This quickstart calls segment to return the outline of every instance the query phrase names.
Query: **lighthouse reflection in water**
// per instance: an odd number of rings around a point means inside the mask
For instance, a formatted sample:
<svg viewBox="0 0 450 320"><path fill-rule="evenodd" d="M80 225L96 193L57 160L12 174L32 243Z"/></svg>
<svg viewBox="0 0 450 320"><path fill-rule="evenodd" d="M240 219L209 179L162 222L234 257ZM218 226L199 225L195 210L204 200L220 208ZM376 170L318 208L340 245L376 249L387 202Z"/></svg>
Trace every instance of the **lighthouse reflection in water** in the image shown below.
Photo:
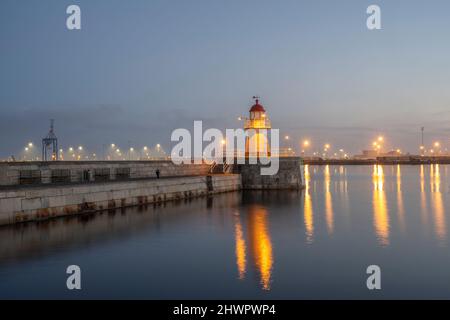
<svg viewBox="0 0 450 320"><path fill-rule="evenodd" d="M259 274L262 289L269 290L270 288L271 275L273 263L272 245L269 232L268 212L265 208L257 205L252 205L248 208L247 221L247 236L245 239L242 229L241 219L238 215L236 218L236 258L239 275L239 279L244 279L247 265L247 254L248 254ZM246 245L246 239L247 239L249 246Z"/></svg>
<svg viewBox="0 0 450 320"><path fill-rule="evenodd" d="M448 231L450 215L450 165L439 165L305 166L306 189L299 191L293 190L232 192L214 196L126 209L103 213L0 228L0 298L139 298L162 299L267 299L374 298L373 292L366 288L366 267L376 263L382 270L382 288L375 298L434 298L450 299L450 256ZM75 293L65 289L65 269L72 264L80 265L82 272L82 290Z"/></svg>

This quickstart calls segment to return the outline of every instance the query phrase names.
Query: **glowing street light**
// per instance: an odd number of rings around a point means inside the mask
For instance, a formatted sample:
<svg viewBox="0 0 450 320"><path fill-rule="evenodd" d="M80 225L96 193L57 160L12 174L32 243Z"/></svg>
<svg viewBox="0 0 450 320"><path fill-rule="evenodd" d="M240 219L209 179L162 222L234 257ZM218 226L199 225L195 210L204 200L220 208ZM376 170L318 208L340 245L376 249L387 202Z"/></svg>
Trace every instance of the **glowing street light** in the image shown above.
<svg viewBox="0 0 450 320"><path fill-rule="evenodd" d="M379 136L378 139L379 142L383 142L384 141L384 137L383 136Z"/></svg>
<svg viewBox="0 0 450 320"><path fill-rule="evenodd" d="M285 140L289 140L290 139L289 135L287 135L283 138L285 138Z"/></svg>
<svg viewBox="0 0 450 320"><path fill-rule="evenodd" d="M28 145L29 148L32 148L33 147L33 143L31 142L29 142Z"/></svg>
<svg viewBox="0 0 450 320"><path fill-rule="evenodd" d="M303 149L301 151L304 156L305 154L305 149L309 148L310 144L311 144L309 140L305 139L305 141L304 139L302 143Z"/></svg>
<svg viewBox="0 0 450 320"><path fill-rule="evenodd" d="M78 148L79 151L82 151L83 149L82 145L81 147L80 145Z"/></svg>

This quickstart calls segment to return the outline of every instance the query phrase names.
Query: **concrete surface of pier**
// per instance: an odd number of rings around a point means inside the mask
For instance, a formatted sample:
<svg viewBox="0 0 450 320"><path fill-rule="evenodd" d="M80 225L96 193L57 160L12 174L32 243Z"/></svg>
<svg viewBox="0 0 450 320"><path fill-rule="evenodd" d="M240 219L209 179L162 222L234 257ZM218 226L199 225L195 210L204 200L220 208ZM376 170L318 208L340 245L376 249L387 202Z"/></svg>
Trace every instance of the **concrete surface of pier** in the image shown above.
<svg viewBox="0 0 450 320"><path fill-rule="evenodd" d="M48 185L22 187L0 191L0 225L11 224L21 222L41 220L55 217L79 214L91 213L97 211L108 210L130 206L144 206L149 204L173 200L178 200L214 194L222 192L241 190L241 180L239 174L223 174L219 175L172 177L157 179L145 179L130 181L115 181L84 184Z"/></svg>
<svg viewBox="0 0 450 320"><path fill-rule="evenodd" d="M260 164L244 164L227 166L230 173L214 172L211 165L189 163L177 166L170 161L121 161L67 162L16 162L0 164L0 225L31 221L36 221L55 217L91 213L96 211L109 210L131 206L143 206L153 203L185 199L244 189L301 189L303 185L303 175L301 158L279 158L279 172L272 176L262 176ZM156 171L160 172L161 178L157 178Z"/></svg>

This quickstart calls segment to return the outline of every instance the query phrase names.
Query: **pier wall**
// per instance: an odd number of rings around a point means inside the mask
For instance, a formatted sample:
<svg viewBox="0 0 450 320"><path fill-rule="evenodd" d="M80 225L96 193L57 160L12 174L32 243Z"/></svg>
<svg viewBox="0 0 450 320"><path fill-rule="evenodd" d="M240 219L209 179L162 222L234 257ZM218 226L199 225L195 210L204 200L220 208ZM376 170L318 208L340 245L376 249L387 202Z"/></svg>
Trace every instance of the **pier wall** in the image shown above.
<svg viewBox="0 0 450 320"><path fill-rule="evenodd" d="M243 189L263 190L278 189L300 189L305 185L301 158L290 157L279 159L279 172L272 176L261 175L262 164L233 164L227 167L228 173L223 173L224 167L217 166L217 174L211 174L212 166L205 164L198 165L194 164L175 165L170 161L135 161L37 162L5 163L0 164L0 225L31 221L37 221L54 217L82 214L131 206L143 206L153 203L184 199ZM160 171L161 179L156 179L156 170Z"/></svg>
<svg viewBox="0 0 450 320"><path fill-rule="evenodd" d="M261 175L261 168L269 166L258 164L248 164L238 165L238 171L241 175L242 179L242 185L243 189L259 190L282 189L302 189L304 186L304 172L301 158L297 157L279 157L279 169L277 174L273 175Z"/></svg>
<svg viewBox="0 0 450 320"><path fill-rule="evenodd" d="M28 184L75 183L91 182L98 181L108 181L151 178L156 177L156 170L159 170L161 177L204 175L208 174L211 165L203 164L189 164L176 165L169 160L164 160L160 161L63 161L41 162L10 162L0 163L0 186L10 186Z"/></svg>
<svg viewBox="0 0 450 320"><path fill-rule="evenodd" d="M241 181L241 176L237 174L223 174L221 175L213 175L182 177L175 177L159 179L145 179L130 181L99 182L95 183L83 184L36 186L5 190L0 190L0 225L10 224L29 221L36 221L55 217L89 213L97 211L108 210L130 206L143 206L153 203L191 198L224 192L240 190L242 186Z"/></svg>

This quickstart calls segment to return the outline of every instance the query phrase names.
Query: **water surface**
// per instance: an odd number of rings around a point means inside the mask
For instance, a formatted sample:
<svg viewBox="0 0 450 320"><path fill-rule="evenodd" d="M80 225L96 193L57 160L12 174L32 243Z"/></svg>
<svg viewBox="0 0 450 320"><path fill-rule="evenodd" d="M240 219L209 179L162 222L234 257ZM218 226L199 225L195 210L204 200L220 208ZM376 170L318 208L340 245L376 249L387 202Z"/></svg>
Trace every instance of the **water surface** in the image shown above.
<svg viewBox="0 0 450 320"><path fill-rule="evenodd" d="M45 222L0 228L0 298L79 298L236 299L282 298L290 299L333 298L450 298L449 197L449 166L441 165L419 166L311 166L306 168L307 188L303 191L238 192L159 205L107 212L88 216L58 219ZM369 291L366 287L366 267L374 263L382 269L382 291ZM66 290L66 267L73 264L80 265L82 272L82 291Z"/></svg>

